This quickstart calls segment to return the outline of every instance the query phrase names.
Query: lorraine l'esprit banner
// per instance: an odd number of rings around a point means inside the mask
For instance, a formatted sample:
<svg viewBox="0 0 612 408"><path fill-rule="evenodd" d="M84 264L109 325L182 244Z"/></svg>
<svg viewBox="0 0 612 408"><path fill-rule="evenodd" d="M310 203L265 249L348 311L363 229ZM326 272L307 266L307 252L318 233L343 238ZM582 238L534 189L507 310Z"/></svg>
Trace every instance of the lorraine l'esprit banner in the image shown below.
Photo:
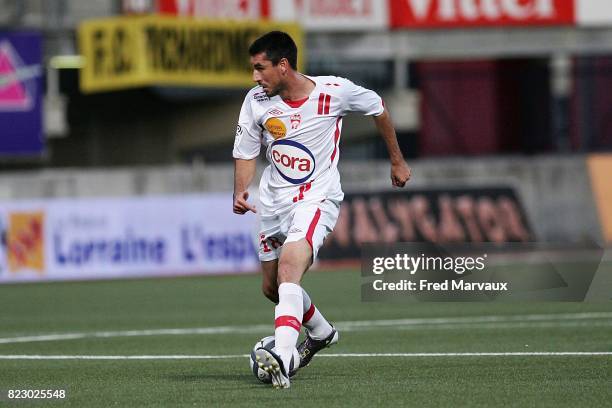
<svg viewBox="0 0 612 408"><path fill-rule="evenodd" d="M237 22L154 16L138 17L120 17L86 21L80 25L78 34L81 53L85 58L85 65L80 75L81 88L85 93L151 85L167 85L225 87L248 87L252 85L252 69L249 63L248 47L257 37L271 30L282 30L288 32L295 40L299 48L303 49L302 31L297 24L287 24L245 21ZM299 62L301 68L304 62L302 57Z"/></svg>
<svg viewBox="0 0 612 408"><path fill-rule="evenodd" d="M42 154L44 146L43 142L42 111L42 39L40 33L28 32L10 32L0 31L0 156L29 156Z"/></svg>
<svg viewBox="0 0 612 408"><path fill-rule="evenodd" d="M256 217L251 214L239 216L232 213L231 194L202 194L198 195L95 199L63 199L32 201L0 202L0 283L31 281L99 279L113 278L167 276L189 274L241 273L257 270L259 264L256 252Z"/></svg>

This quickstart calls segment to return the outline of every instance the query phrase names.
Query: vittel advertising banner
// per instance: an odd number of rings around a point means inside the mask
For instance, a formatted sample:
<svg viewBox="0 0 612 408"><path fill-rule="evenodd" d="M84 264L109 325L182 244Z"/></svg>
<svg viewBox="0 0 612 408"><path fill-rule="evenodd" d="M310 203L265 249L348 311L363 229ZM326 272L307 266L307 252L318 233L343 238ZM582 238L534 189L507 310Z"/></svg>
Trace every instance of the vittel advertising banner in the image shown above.
<svg viewBox="0 0 612 408"><path fill-rule="evenodd" d="M532 26L575 25L575 0L390 0L390 25L394 28L466 28L504 26Z"/></svg>
<svg viewBox="0 0 612 408"><path fill-rule="evenodd" d="M0 247L0 282L49 280L94 279L191 274L243 273L257 270L258 262L253 237L256 230L256 217L250 214L240 217L232 214L231 195L199 195L195 196L82 200L31 201L0 204L0 228L3 243Z"/></svg>

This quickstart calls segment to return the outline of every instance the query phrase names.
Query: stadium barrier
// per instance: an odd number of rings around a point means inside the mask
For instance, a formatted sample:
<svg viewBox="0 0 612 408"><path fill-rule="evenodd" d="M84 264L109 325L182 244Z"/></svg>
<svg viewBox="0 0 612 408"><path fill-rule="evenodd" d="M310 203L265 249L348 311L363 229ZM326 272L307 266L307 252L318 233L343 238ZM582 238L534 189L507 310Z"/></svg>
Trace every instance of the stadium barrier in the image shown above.
<svg viewBox="0 0 612 408"><path fill-rule="evenodd" d="M29 281L122 278L145 276L164 276L186 274L208 274L253 272L258 266L253 238L257 219L251 214L240 217L233 216L231 203L232 197L228 194L202 194L197 195L69 200L65 199L18 201L0 204L0 226L4 244L0 248L0 283Z"/></svg>
<svg viewBox="0 0 612 408"><path fill-rule="evenodd" d="M0 247L0 278L1 282L46 279L88 279L196 273L238 273L258 270L254 241L257 221L255 216L238 217L231 213L232 165L207 165L76 170L47 170L40 172L3 173L0 178L0 224L4 245ZM321 258L344 259L358 257L359 243L375 234L379 243L395 239L409 240L474 241L480 232L487 242L501 236L508 242L530 241L572 244L610 242L609 171L610 156L554 156L434 159L410 161L414 177L404 191L390 188L388 161L344 162L340 166L346 198L336 231L321 252ZM136 260L112 263L108 241L144 238L136 244ZM199 243L191 259L184 246L197 239ZM78 224L83 220L89 220L91 228ZM213 231L219 236L217 240L208 238ZM256 201L256 188L252 188L252 201ZM29 256L20 260L24 247ZM469 226L470 212L476 224ZM193 194L196 190L216 193ZM48 197L76 197L71 200ZM194 227L185 231L184 224ZM164 250L157 253L158 243Z"/></svg>
<svg viewBox="0 0 612 408"><path fill-rule="evenodd" d="M422 190L405 190L347 194L341 208L339 218L333 233L328 237L320 254L321 260L337 260L360 259L362 243L432 242L441 243L492 242L499 244L536 241L522 204L514 188L494 186L477 188L445 188Z"/></svg>

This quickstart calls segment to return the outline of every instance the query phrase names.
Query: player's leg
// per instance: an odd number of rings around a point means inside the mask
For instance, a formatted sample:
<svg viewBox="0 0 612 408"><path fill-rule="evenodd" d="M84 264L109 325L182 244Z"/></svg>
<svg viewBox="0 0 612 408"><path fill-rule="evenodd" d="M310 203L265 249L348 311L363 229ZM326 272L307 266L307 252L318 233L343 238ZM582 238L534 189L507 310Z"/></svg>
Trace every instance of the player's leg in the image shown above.
<svg viewBox="0 0 612 408"><path fill-rule="evenodd" d="M276 216L271 217L260 217L260 227L258 253L262 271L262 291L264 295L274 303L278 303L278 281L277 277L278 259L280 255L280 249L285 237L280 231L280 219Z"/></svg>
<svg viewBox="0 0 612 408"><path fill-rule="evenodd" d="M310 336L315 339L325 339L332 333L333 329L331 325L323 316L319 310L314 304L306 291L302 287L303 303L303 316L302 325L307 329ZM274 303L278 303L278 260L266 262L261 262L263 274L262 289L264 295ZM304 268L305 272L311 264L311 262Z"/></svg>
<svg viewBox="0 0 612 408"><path fill-rule="evenodd" d="M302 289L299 283L303 274L310 264L312 251L307 241L303 239L296 242L284 243L278 264L278 294L279 300L275 310L275 349L282 364L278 378L272 376L274 385L285 388L289 386L289 379L288 372L300 332L303 313L303 304Z"/></svg>
<svg viewBox="0 0 612 408"><path fill-rule="evenodd" d="M287 231L285 240L278 264L279 302L275 310L275 332L276 348L286 367L293 356L293 351L296 345L301 324L305 313L308 313L308 322L314 317L315 311L311 309L312 303L306 293L308 310L304 308L304 292L300 285L301 278L316 257L318 250L321 246L325 237L332 230L338 215L338 205L331 202L322 201L302 204L295 209L291 216L281 226L281 231ZM337 341L337 334L319 312L315 320L322 332L327 324L327 335L323 346L318 347L322 340L313 347L307 350L308 362L317 351L330 344L329 337ZM311 340L306 346L313 345Z"/></svg>
<svg viewBox="0 0 612 408"><path fill-rule="evenodd" d="M301 358L300 367L307 366L317 352L338 342L338 332L328 321L314 304L306 291L303 291L303 314L302 324L306 329L306 337L297 347L299 353ZM326 237L333 229L339 215L339 203L331 200L325 200L316 204L313 220L307 226L304 230L306 232L305 237L313 252L312 257L312 262L316 259L319 249L323 244ZM289 233L286 241L291 241L293 235ZM310 216L306 210L306 217L298 217L308 220ZM300 221L296 219L296 225Z"/></svg>
<svg viewBox="0 0 612 408"><path fill-rule="evenodd" d="M328 337L333 332L333 328L329 322L324 317L320 311L312 301L308 293L303 288L303 309L304 315L302 320L302 324L307 330L310 336L316 339L323 339Z"/></svg>
<svg viewBox="0 0 612 408"><path fill-rule="evenodd" d="M278 303L278 259L267 261L261 261L262 275L262 291L265 296L271 301L276 304Z"/></svg>
<svg viewBox="0 0 612 408"><path fill-rule="evenodd" d="M307 330L308 336L315 340L322 340L327 339L334 330L333 326L328 322L312 301L309 295L304 288L302 288L303 308L302 307L303 315L302 324ZM262 291L266 297L277 305L279 300L278 295L278 259L271 261L261 262L262 268ZM302 367L306 364L306 359L303 360Z"/></svg>
<svg viewBox="0 0 612 408"><path fill-rule="evenodd" d="M274 217L264 218L260 218L261 226L259 237L259 257L262 268L262 290L265 296L277 305L274 310L276 315L281 298L279 294L281 291L278 282L278 270L280 250L285 237L280 231L280 222L279 217ZM260 348L255 351L256 358L262 369L266 371L271 375L273 386L285 388L289 386L289 372L290 364L283 364L282 360L278 353L264 348ZM297 324L297 331L300 327L299 321ZM278 350L278 342L274 347Z"/></svg>
<svg viewBox="0 0 612 408"><path fill-rule="evenodd" d="M303 317L302 324L306 329L306 337L297 347L300 357L300 368L307 366L317 352L338 342L339 335L337 331L325 318L319 310L312 302L307 292L303 290L303 303L305 312Z"/></svg>

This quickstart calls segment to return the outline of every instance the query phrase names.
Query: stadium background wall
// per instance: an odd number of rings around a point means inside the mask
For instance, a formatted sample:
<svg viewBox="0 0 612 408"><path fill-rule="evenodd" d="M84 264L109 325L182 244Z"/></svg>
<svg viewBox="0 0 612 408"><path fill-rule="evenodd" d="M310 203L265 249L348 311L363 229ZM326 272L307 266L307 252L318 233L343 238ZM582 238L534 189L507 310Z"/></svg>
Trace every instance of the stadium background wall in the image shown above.
<svg viewBox="0 0 612 408"><path fill-rule="evenodd" d="M427 160L410 160L414 175L409 189L464 189L490 187L507 187L513 189L523 206L533 234L539 241L572 243L588 241L603 242L603 237L587 166L587 155L569 156L536 156L528 157L462 158ZM7 172L0 176L0 200L26 199L52 197L128 197L132 196L178 194L201 192L230 192L233 184L233 169L230 163L226 165L204 165L184 166L134 167L88 170L53 170L22 172ZM345 193L357 193L390 190L388 162L372 162L362 163L341 161L340 167ZM263 170L263 164L259 164L258 171Z"/></svg>

